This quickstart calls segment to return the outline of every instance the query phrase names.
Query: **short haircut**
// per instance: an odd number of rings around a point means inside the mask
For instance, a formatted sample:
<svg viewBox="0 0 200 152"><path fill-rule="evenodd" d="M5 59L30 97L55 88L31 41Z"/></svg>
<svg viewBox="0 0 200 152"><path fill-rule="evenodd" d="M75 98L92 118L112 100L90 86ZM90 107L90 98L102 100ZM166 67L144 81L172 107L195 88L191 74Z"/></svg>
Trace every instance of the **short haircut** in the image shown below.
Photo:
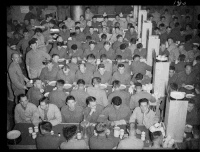
<svg viewBox="0 0 200 152"><path fill-rule="evenodd" d="M56 25L56 24L55 20L52 19L48 22L54 25Z"/></svg>
<svg viewBox="0 0 200 152"><path fill-rule="evenodd" d="M162 132L160 131L154 131L156 132L152 132L150 136L151 141L154 141L158 139L162 134Z"/></svg>
<svg viewBox="0 0 200 152"><path fill-rule="evenodd" d="M186 31L185 30L184 28L180 28L180 32L182 31Z"/></svg>
<svg viewBox="0 0 200 152"><path fill-rule="evenodd" d="M160 19L165 18L165 16L161 16Z"/></svg>
<svg viewBox="0 0 200 152"><path fill-rule="evenodd" d="M42 97L39 101L39 103L44 102L46 103L44 104L49 104L49 102L48 98L44 96L45 97Z"/></svg>
<svg viewBox="0 0 200 152"><path fill-rule="evenodd" d="M144 98L140 99L138 102L140 107L141 103L146 102L148 106L149 102L148 99Z"/></svg>
<svg viewBox="0 0 200 152"><path fill-rule="evenodd" d="M122 100L121 97L117 96L116 96L112 98L112 102L111 103L116 106L118 106L122 104Z"/></svg>
<svg viewBox="0 0 200 152"><path fill-rule="evenodd" d="M123 42L120 46L120 50L122 50L126 49L126 44L124 43Z"/></svg>
<svg viewBox="0 0 200 152"><path fill-rule="evenodd" d="M191 98L188 99L188 104L195 104L195 100Z"/></svg>
<svg viewBox="0 0 200 152"><path fill-rule="evenodd" d="M174 66L170 66L169 69L170 70L171 70L175 71L175 67Z"/></svg>
<svg viewBox="0 0 200 152"><path fill-rule="evenodd" d="M95 15L92 17L92 19L97 18Z"/></svg>
<svg viewBox="0 0 200 152"><path fill-rule="evenodd" d="M200 61L200 56L199 54L196 58L196 61Z"/></svg>
<svg viewBox="0 0 200 152"><path fill-rule="evenodd" d="M107 59L107 55L106 54L102 54L100 57L101 61L103 59Z"/></svg>
<svg viewBox="0 0 200 152"><path fill-rule="evenodd" d="M62 46L62 42L57 42L57 46Z"/></svg>
<svg viewBox="0 0 200 152"><path fill-rule="evenodd" d="M193 66L191 64L187 64L186 63L185 68L189 66L190 67L192 68Z"/></svg>
<svg viewBox="0 0 200 152"><path fill-rule="evenodd" d="M137 86L142 87L142 84L138 82L136 84L135 82L135 87L139 87Z"/></svg>
<svg viewBox="0 0 200 152"><path fill-rule="evenodd" d="M57 85L62 86L64 86L65 82L64 80L60 79L61 80L57 80Z"/></svg>
<svg viewBox="0 0 200 152"><path fill-rule="evenodd" d="M98 67L98 69L103 68L105 68L105 65L103 64L99 64Z"/></svg>
<svg viewBox="0 0 200 152"><path fill-rule="evenodd" d="M80 30L80 27L75 27L75 30Z"/></svg>
<svg viewBox="0 0 200 152"><path fill-rule="evenodd" d="M19 101L22 99L20 98L27 97L25 94L20 94L18 97Z"/></svg>
<svg viewBox="0 0 200 152"><path fill-rule="evenodd" d="M160 28L159 27L155 27L154 30L160 30Z"/></svg>
<svg viewBox="0 0 200 152"><path fill-rule="evenodd" d="M130 26L130 28L134 28L135 30L135 27L134 26Z"/></svg>
<svg viewBox="0 0 200 152"><path fill-rule="evenodd" d="M122 56L121 55L117 55L116 58L116 60L122 60Z"/></svg>
<svg viewBox="0 0 200 152"><path fill-rule="evenodd" d="M59 56L58 54L53 54L52 57L53 58L56 56L60 57Z"/></svg>
<svg viewBox="0 0 200 152"><path fill-rule="evenodd" d="M177 21L175 24L175 27L178 27L180 25Z"/></svg>
<svg viewBox="0 0 200 152"><path fill-rule="evenodd" d="M94 44L95 45L96 44L95 41L94 42L93 40L89 42L89 45Z"/></svg>
<svg viewBox="0 0 200 152"><path fill-rule="evenodd" d="M184 54L180 54L179 57L180 62L181 61L185 61L186 56Z"/></svg>
<svg viewBox="0 0 200 152"><path fill-rule="evenodd" d="M143 75L140 73L138 73L135 77L136 80L142 80L143 79Z"/></svg>
<svg viewBox="0 0 200 152"><path fill-rule="evenodd" d="M95 127L96 133L100 134L106 131L107 130L107 126L106 123L102 122L98 122L100 123L97 123Z"/></svg>
<svg viewBox="0 0 200 152"><path fill-rule="evenodd" d="M92 40L92 37L90 36L86 36L86 40Z"/></svg>
<svg viewBox="0 0 200 152"><path fill-rule="evenodd" d="M94 27L92 26L90 26L89 29L94 29Z"/></svg>
<svg viewBox="0 0 200 152"><path fill-rule="evenodd" d="M77 48L78 48L76 44L73 44L71 47L72 50L77 50Z"/></svg>
<svg viewBox="0 0 200 152"><path fill-rule="evenodd" d="M125 67L125 65L121 63L119 65L118 63L118 68Z"/></svg>
<svg viewBox="0 0 200 152"><path fill-rule="evenodd" d="M61 68L64 69L66 71L68 69L70 69L70 67L66 64Z"/></svg>
<svg viewBox="0 0 200 152"><path fill-rule="evenodd" d="M38 33L42 33L42 29L40 28L36 28L35 31L35 33L40 32Z"/></svg>
<svg viewBox="0 0 200 152"><path fill-rule="evenodd" d="M178 21L178 17L175 16L173 19L175 20L176 18Z"/></svg>
<svg viewBox="0 0 200 152"><path fill-rule="evenodd" d="M50 17L52 17L52 15L50 14L46 14L46 19Z"/></svg>
<svg viewBox="0 0 200 152"><path fill-rule="evenodd" d="M94 54L89 54L87 57L87 59L91 58L89 59L95 59L95 58Z"/></svg>
<svg viewBox="0 0 200 152"><path fill-rule="evenodd" d="M86 99L86 103L88 106L90 102L96 102L96 98L92 96L88 96Z"/></svg>
<svg viewBox="0 0 200 152"><path fill-rule="evenodd" d="M33 83L36 83L36 81L40 81L42 80L38 78L34 78L36 79L33 79Z"/></svg>
<svg viewBox="0 0 200 152"><path fill-rule="evenodd" d="M26 29L24 29L23 32L23 34L26 33L30 32Z"/></svg>
<svg viewBox="0 0 200 152"><path fill-rule="evenodd" d="M142 43L138 43L137 46L138 50L139 49L143 47Z"/></svg>
<svg viewBox="0 0 200 152"><path fill-rule="evenodd" d="M166 29L169 29L167 28L171 29L173 29L169 26L167 26Z"/></svg>
<svg viewBox="0 0 200 152"><path fill-rule="evenodd" d="M186 42L192 39L192 35L187 35L186 34L185 39Z"/></svg>
<svg viewBox="0 0 200 152"><path fill-rule="evenodd" d="M96 77L92 78L92 84L93 84L95 80L97 83L101 83L101 78L99 77Z"/></svg>
<svg viewBox="0 0 200 152"><path fill-rule="evenodd" d="M171 37L170 36L167 40L171 39L174 43L174 39Z"/></svg>
<svg viewBox="0 0 200 152"><path fill-rule="evenodd" d="M119 80L114 80L112 83L113 87L116 88L120 87L121 84Z"/></svg>
<svg viewBox="0 0 200 152"><path fill-rule="evenodd" d="M101 37L101 39L107 39L107 35L106 34L102 34Z"/></svg>
<svg viewBox="0 0 200 152"><path fill-rule="evenodd" d="M119 14L116 14L115 17L117 17L118 16L119 18Z"/></svg>
<svg viewBox="0 0 200 152"><path fill-rule="evenodd" d="M75 27L77 24L80 24L79 20L78 22L77 20L75 23Z"/></svg>
<svg viewBox="0 0 200 152"><path fill-rule="evenodd" d="M173 90L178 90L178 85L175 83L170 83L170 88Z"/></svg>
<svg viewBox="0 0 200 152"><path fill-rule="evenodd" d="M139 59L140 57L140 56L136 54L136 55L133 56L133 60L138 57Z"/></svg>
<svg viewBox="0 0 200 152"><path fill-rule="evenodd" d="M165 25L166 24L162 23L158 26L161 27L165 27Z"/></svg>
<svg viewBox="0 0 200 152"><path fill-rule="evenodd" d="M61 29L62 28L63 29L67 29L67 26L66 25L62 25Z"/></svg>
<svg viewBox="0 0 200 152"><path fill-rule="evenodd" d="M66 100L66 104L67 104L69 100L74 100L75 102L75 97L71 95L67 96Z"/></svg>
<svg viewBox="0 0 200 152"><path fill-rule="evenodd" d="M50 122L46 121L43 121L39 123L39 129L45 130L45 131L50 132L51 132L52 128L52 124ZM40 130L40 131L41 131L42 130Z"/></svg>
<svg viewBox="0 0 200 152"><path fill-rule="evenodd" d="M131 38L130 41L131 44L136 44L136 40L137 41L135 38Z"/></svg>
<svg viewBox="0 0 200 152"><path fill-rule="evenodd" d="M107 18L108 20L108 16L105 16L102 18L106 19Z"/></svg>
<svg viewBox="0 0 200 152"><path fill-rule="evenodd" d="M121 37L124 37L120 34L119 34L115 37L118 39Z"/></svg>
<svg viewBox="0 0 200 152"><path fill-rule="evenodd" d="M29 41L29 45L35 44L36 43L38 39L37 38L33 38Z"/></svg>
<svg viewBox="0 0 200 152"><path fill-rule="evenodd" d="M75 125L71 125L73 126L65 127L63 129L63 135L68 142L71 138L72 140L72 138L77 132L77 126Z"/></svg>
<svg viewBox="0 0 200 152"><path fill-rule="evenodd" d="M104 47L106 45L110 45L110 42L109 41L105 41L104 43Z"/></svg>
<svg viewBox="0 0 200 152"><path fill-rule="evenodd" d="M85 81L82 79L78 79L77 81L77 85L81 85L79 84L85 85Z"/></svg>

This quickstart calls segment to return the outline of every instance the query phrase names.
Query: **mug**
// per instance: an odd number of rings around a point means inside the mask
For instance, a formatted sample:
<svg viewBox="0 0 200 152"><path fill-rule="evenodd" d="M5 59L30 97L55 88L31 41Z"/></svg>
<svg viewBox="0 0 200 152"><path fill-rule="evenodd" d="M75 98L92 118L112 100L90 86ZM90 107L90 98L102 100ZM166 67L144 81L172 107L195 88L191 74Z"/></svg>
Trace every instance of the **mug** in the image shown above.
<svg viewBox="0 0 200 152"><path fill-rule="evenodd" d="M28 128L30 134L34 133L33 132L33 128L31 127Z"/></svg>
<svg viewBox="0 0 200 152"><path fill-rule="evenodd" d="M120 127L114 127L114 135L115 137L119 137L120 133Z"/></svg>
<svg viewBox="0 0 200 152"><path fill-rule="evenodd" d="M37 137L36 132L33 132L32 134L32 138L35 139Z"/></svg>
<svg viewBox="0 0 200 152"><path fill-rule="evenodd" d="M79 139L79 141L82 137L81 133L77 133L77 139Z"/></svg>

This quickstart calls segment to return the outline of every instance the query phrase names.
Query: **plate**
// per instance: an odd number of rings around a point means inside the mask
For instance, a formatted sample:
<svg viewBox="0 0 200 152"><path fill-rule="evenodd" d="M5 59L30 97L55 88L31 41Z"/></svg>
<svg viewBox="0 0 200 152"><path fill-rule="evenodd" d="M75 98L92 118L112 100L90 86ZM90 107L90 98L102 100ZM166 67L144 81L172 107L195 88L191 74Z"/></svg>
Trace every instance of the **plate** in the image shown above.
<svg viewBox="0 0 200 152"><path fill-rule="evenodd" d="M54 86L56 85L56 81L52 81L48 83L49 85Z"/></svg>
<svg viewBox="0 0 200 152"><path fill-rule="evenodd" d="M58 59L58 62L62 62L66 59L65 58L62 58Z"/></svg>
<svg viewBox="0 0 200 152"><path fill-rule="evenodd" d="M46 97L48 97L48 96L50 92L47 92L43 95Z"/></svg>
<svg viewBox="0 0 200 152"><path fill-rule="evenodd" d="M190 94L186 94L186 98L191 98L195 96L196 95Z"/></svg>
<svg viewBox="0 0 200 152"><path fill-rule="evenodd" d="M190 90L194 89L194 86L190 85L185 85L184 88L188 90Z"/></svg>
<svg viewBox="0 0 200 152"><path fill-rule="evenodd" d="M185 96L185 92L178 92L174 91L170 93L170 96L175 99L183 99Z"/></svg>
<svg viewBox="0 0 200 152"><path fill-rule="evenodd" d="M57 65L61 68L65 65L60 64L62 65Z"/></svg>
<svg viewBox="0 0 200 152"><path fill-rule="evenodd" d="M120 89L122 90L126 88L126 85L121 84L119 88Z"/></svg>
<svg viewBox="0 0 200 152"><path fill-rule="evenodd" d="M64 89L68 89L72 87L72 84L64 84Z"/></svg>
<svg viewBox="0 0 200 152"><path fill-rule="evenodd" d="M54 88L53 89L53 90L57 90L57 87L56 87Z"/></svg>

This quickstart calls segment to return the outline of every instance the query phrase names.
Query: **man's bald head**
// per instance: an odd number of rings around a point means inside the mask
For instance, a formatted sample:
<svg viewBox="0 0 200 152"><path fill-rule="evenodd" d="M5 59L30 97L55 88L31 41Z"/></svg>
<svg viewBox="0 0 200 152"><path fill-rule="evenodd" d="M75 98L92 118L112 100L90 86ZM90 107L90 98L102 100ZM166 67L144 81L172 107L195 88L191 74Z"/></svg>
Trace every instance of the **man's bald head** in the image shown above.
<svg viewBox="0 0 200 152"><path fill-rule="evenodd" d="M13 53L12 56L12 60L17 63L18 63L20 59L20 55L17 53Z"/></svg>

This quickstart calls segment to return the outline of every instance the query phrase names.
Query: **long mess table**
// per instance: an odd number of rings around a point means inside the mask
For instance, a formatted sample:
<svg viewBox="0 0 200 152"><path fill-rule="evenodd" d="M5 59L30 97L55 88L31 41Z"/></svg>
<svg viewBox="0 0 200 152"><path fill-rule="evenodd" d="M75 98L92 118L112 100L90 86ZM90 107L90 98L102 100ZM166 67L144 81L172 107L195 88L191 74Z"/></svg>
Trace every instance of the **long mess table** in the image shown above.
<svg viewBox="0 0 200 152"><path fill-rule="evenodd" d="M19 123L17 124L16 124L13 130L18 130L22 133L21 134L22 139L20 143L16 145L8 145L9 149L37 149L35 139L32 138L31 134L29 134L28 129L30 127L34 127L34 125L29 123ZM53 127L52 129L54 132L54 134L56 134L60 133L61 136L60 137L63 142L66 141L66 140L63 135L62 129L64 128L62 127L67 127L73 125L77 125L78 127L80 126L79 123L61 123ZM144 140L144 145L145 147L149 147L151 143L149 137L149 130L144 127L146 126L138 126L137 128L142 131L145 131L146 135L145 142ZM94 133L94 126L91 126L87 127L87 132L89 139ZM121 125L118 127L125 130L125 134L126 132L126 125ZM114 130L110 127L109 129L111 130L110 135L110 136L114 136ZM136 134L137 139L138 138L141 138L141 136L140 134ZM119 137L119 141L121 140ZM81 128L80 130L82 130Z"/></svg>

